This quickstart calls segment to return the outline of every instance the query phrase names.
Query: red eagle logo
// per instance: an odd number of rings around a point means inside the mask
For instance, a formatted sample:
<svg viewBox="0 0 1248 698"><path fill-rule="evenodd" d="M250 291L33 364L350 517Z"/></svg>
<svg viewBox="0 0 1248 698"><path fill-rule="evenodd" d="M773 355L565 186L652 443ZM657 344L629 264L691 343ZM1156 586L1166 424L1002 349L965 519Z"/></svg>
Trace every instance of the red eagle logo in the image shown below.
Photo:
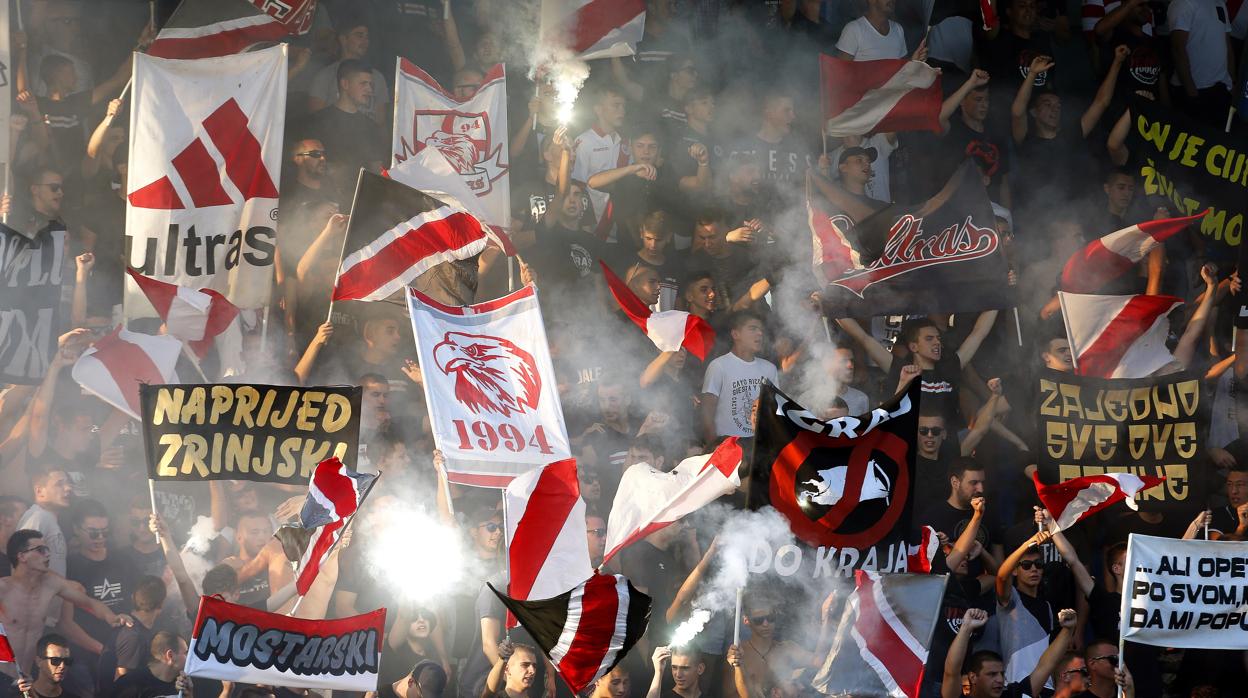
<svg viewBox="0 0 1248 698"><path fill-rule="evenodd" d="M474 414L494 412L505 418L537 407L542 388L540 376L533 356L510 341L499 337L453 332L448 332L433 351L434 362L442 372L455 380L454 397Z"/></svg>

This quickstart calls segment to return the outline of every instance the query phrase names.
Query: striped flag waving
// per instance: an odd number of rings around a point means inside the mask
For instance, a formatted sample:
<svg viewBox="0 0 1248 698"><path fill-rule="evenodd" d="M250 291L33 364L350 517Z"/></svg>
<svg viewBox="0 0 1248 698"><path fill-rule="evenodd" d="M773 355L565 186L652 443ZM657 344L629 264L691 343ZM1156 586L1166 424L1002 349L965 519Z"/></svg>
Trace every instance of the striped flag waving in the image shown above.
<svg viewBox="0 0 1248 698"><path fill-rule="evenodd" d="M1080 375L1104 378L1141 378L1149 375L1175 360L1166 345L1169 326L1167 314L1183 303L1180 298L1168 296L1132 295L1118 296L1058 293L1076 372Z"/></svg>
<svg viewBox="0 0 1248 698"><path fill-rule="evenodd" d="M343 533L347 519L355 514L379 476L350 471L338 458L334 457L321 462L314 471L298 523L283 526L275 533L289 561L298 563L296 588L298 595L305 595L312 585L320 568Z"/></svg>

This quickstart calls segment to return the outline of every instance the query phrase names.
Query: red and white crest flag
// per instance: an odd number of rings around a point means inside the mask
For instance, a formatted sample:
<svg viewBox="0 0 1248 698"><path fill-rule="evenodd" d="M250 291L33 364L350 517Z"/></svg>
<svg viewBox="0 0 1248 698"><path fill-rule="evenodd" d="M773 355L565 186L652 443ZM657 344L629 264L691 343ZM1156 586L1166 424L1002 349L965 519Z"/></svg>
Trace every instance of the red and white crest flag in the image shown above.
<svg viewBox="0 0 1248 698"><path fill-rule="evenodd" d="M548 55L555 55L559 49L566 49L571 56L582 60L634 55L644 33L646 6L645 0L542 0L539 43Z"/></svg>
<svg viewBox="0 0 1248 698"><path fill-rule="evenodd" d="M286 93L286 47L280 46L244 54L200 60L171 60L136 53L131 114L126 229L130 266L149 277L193 289L209 288L219 292L240 309L254 309L268 304L276 247L276 225ZM133 280L127 280L125 302L126 318L156 316L152 306Z"/></svg>
<svg viewBox="0 0 1248 698"><path fill-rule="evenodd" d="M189 59L224 56L239 53L259 43L279 41L288 36L305 34L310 28L316 11L316 0L183 0L146 51L150 55L165 58Z"/></svg>
<svg viewBox="0 0 1248 698"><path fill-rule="evenodd" d="M447 306L409 288L408 301L423 377L423 385L436 447L445 455L448 479L458 484L504 488L516 477L537 466L572 457L536 290L530 285L502 298L470 306Z"/></svg>
<svg viewBox="0 0 1248 698"><path fill-rule="evenodd" d="M1168 314L1184 302L1179 298L1168 296L1132 295L1121 296L1087 295L1058 292L1076 374L1101 378L1140 378L1148 376L1175 360L1166 345L1169 328Z"/></svg>
<svg viewBox="0 0 1248 698"><path fill-rule="evenodd" d="M942 100L939 72L922 62L905 59L891 59L868 61L854 61L820 55L823 113L826 135L841 137L875 132L920 131L940 132L939 117Z"/></svg>
<svg viewBox="0 0 1248 698"><path fill-rule="evenodd" d="M623 473L611 510L608 524L604 563L628 545L666 527L726 494L736 491L741 485L738 469L742 459L742 450L735 436L725 440L711 453L685 459L669 472L662 472L645 463L634 464Z"/></svg>
<svg viewBox="0 0 1248 698"><path fill-rule="evenodd" d="M587 545L586 506L580 495L576 460L566 459L531 471L513 480L504 491L509 578L508 595L518 601L545 599L557 596L580 584L593 573ZM514 618L508 618L508 627L515 627Z"/></svg>
<svg viewBox="0 0 1248 698"><path fill-rule="evenodd" d="M136 419L141 419L139 386L144 383L153 385L179 383L176 372L176 366L182 350L182 342L170 335L149 335L132 332L118 326L113 332L96 342L79 357L72 370L72 376L84 389Z"/></svg>
<svg viewBox="0 0 1248 698"><path fill-rule="evenodd" d="M499 64L490 69L473 95L465 100L457 99L420 68L403 58L399 58L396 73L392 165L397 165L428 147L436 148L453 167L458 176L478 200L479 206L464 205L469 211L480 212L486 224L506 228L510 226L510 191L506 83L504 66Z"/></svg>
<svg viewBox="0 0 1248 698"><path fill-rule="evenodd" d="M1053 526L1058 530L1065 530L1084 518L1120 501L1133 510L1139 510L1134 497L1140 492L1160 485L1166 478L1151 476L1141 476L1130 473L1111 473L1073 478L1053 485L1045 485L1040 481L1039 472L1034 472L1033 478L1038 496L1051 515Z"/></svg>
<svg viewBox="0 0 1248 698"><path fill-rule="evenodd" d="M360 615L337 619L304 619L266 612L227 602L218 597L202 596L189 645L184 669L187 676L243 683L289 687L363 692L376 691L381 658L386 612L384 608Z"/></svg>

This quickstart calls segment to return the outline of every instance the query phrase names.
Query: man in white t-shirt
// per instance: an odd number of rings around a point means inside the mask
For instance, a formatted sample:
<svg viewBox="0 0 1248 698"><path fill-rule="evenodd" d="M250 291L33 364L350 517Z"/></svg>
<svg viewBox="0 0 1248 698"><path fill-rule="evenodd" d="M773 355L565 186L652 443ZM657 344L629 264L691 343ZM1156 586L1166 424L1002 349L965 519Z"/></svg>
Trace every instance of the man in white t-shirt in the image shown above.
<svg viewBox="0 0 1248 698"><path fill-rule="evenodd" d="M863 16L846 24L836 45L839 57L857 61L904 58L907 53L905 39L902 27L892 19L895 7L895 0L867 0L867 9Z"/></svg>
<svg viewBox="0 0 1248 698"><path fill-rule="evenodd" d="M1167 12L1174 66L1171 83L1184 98L1185 112L1212 123L1222 124L1230 106L1232 79L1230 69L1235 60L1229 38L1231 27L1227 8L1223 0L1173 0Z"/></svg>
<svg viewBox="0 0 1248 698"><path fill-rule="evenodd" d="M575 139L573 146L575 156L570 178L587 183L594 174L629 164L630 154L629 141L620 134L619 130L623 125L626 113L625 100L623 94L613 87L605 87L596 96L593 102L594 124ZM608 206L610 198L609 193L590 188L589 196L597 224L594 232L602 240L612 239L614 230L614 221Z"/></svg>
<svg viewBox="0 0 1248 698"><path fill-rule="evenodd" d="M724 436L752 437L754 433L753 411L763 380L776 384L778 377L777 367L766 359L756 358L763 348L764 330L762 319L750 310L735 312L729 322L732 345L730 352L713 360L706 368L701 397L702 425L705 439L710 442Z"/></svg>

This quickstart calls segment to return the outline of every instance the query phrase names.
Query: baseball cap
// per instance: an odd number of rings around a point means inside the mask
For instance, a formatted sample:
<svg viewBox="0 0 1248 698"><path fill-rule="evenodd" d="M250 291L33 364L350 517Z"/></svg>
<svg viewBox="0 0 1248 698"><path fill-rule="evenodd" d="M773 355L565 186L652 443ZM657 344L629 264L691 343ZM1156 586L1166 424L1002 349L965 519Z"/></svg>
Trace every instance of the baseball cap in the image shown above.
<svg viewBox="0 0 1248 698"><path fill-rule="evenodd" d="M865 155L869 162L875 162L878 156L878 151L873 147L862 147L855 146L845 148L841 153L838 160L838 165L843 163L850 157L861 155Z"/></svg>

